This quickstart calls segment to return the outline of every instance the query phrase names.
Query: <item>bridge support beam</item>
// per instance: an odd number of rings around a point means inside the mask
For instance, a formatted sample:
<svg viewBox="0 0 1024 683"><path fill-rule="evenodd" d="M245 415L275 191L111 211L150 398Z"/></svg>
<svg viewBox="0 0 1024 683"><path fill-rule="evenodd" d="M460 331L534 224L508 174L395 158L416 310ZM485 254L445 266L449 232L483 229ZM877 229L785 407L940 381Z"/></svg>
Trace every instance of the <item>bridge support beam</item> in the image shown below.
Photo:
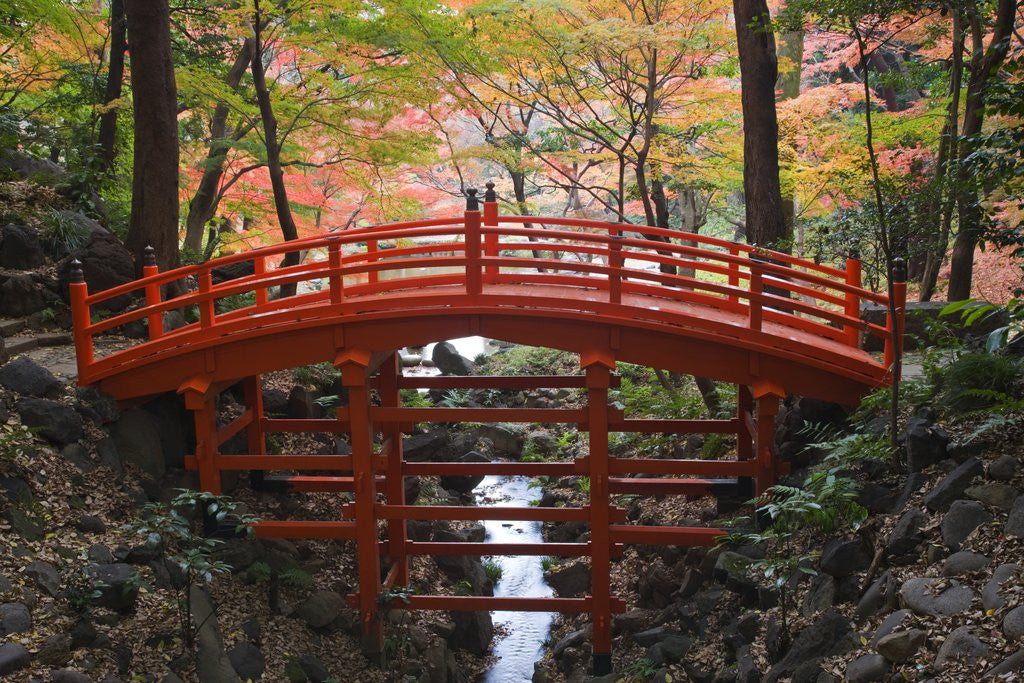
<svg viewBox="0 0 1024 683"><path fill-rule="evenodd" d="M757 417L756 422L756 456L758 465L755 480L755 496L761 496L769 488L775 484L778 467L774 459L775 447L775 434L776 428L775 421L780 409L780 403L785 393L778 387L767 383L758 383L752 389L753 396L756 400Z"/></svg>
<svg viewBox="0 0 1024 683"><path fill-rule="evenodd" d="M581 364L586 374L589 448L591 554L591 605L593 633L592 650L592 668L594 677L612 673L611 636L611 621L612 603L610 581L610 557L611 551L610 526L610 499L608 445L609 415L608 394L611 383L611 373L615 368L615 359L610 351L603 350L581 354Z"/></svg>
<svg viewBox="0 0 1024 683"><path fill-rule="evenodd" d="M388 475L385 484L385 495L388 505L405 506L405 478L402 474L404 465L403 442L401 424L394 422L390 422L383 425L383 443L385 444ZM406 553L407 529L405 520L388 520L388 542L387 551L389 559L394 565L394 586L407 586L409 582L409 565ZM399 383L398 379L401 373L400 356L397 352L389 356L381 365L378 374L379 379L378 390L382 407L397 407L401 406Z"/></svg>
<svg viewBox="0 0 1024 683"><path fill-rule="evenodd" d="M342 385L347 388L349 401L348 410L338 409L339 418L347 411L351 443L354 485L357 555L359 582L358 603L361 619L362 651L370 660L378 661L383 649L383 633L378 611L378 600L381 590L381 570L376 511L376 488L373 467L373 427L370 417L370 397L368 385L368 370L371 354L358 351L345 351L336 358L334 364L341 372Z"/></svg>

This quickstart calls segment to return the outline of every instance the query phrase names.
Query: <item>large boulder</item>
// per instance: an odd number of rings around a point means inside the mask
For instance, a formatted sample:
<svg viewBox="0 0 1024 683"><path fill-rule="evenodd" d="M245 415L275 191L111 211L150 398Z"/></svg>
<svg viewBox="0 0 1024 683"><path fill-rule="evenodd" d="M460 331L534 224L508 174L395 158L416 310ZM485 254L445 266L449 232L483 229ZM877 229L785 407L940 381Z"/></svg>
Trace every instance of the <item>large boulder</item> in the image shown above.
<svg viewBox="0 0 1024 683"><path fill-rule="evenodd" d="M591 574L589 566L581 561L570 565L557 565L545 573L545 577L548 583L559 597L576 597L589 591L591 584Z"/></svg>
<svg viewBox="0 0 1024 683"><path fill-rule="evenodd" d="M900 517L889 536L886 547L886 554L898 564L916 560L913 552L924 539L922 528L926 520L924 513L920 509L911 508Z"/></svg>
<svg viewBox="0 0 1024 683"><path fill-rule="evenodd" d="M914 416L908 419L905 435L905 445L907 456L907 461L910 471L920 471L947 458L947 450L950 439L949 435L942 427L923 417Z"/></svg>
<svg viewBox="0 0 1024 683"><path fill-rule="evenodd" d="M92 601L96 606L105 607L119 611L129 611L134 607L139 591L139 580L135 568L130 565L121 563L111 564L89 564L86 569L87 574L93 578L94 586L98 593Z"/></svg>
<svg viewBox="0 0 1024 683"><path fill-rule="evenodd" d="M83 246L73 252L71 256L62 263L59 269L60 291L67 296L72 257L81 261L84 275L90 293L100 292L134 280L137 276L133 257L126 247L112 234L105 232L95 232ZM130 295L123 295L103 302L97 308L113 312L121 311L133 301Z"/></svg>
<svg viewBox="0 0 1024 683"><path fill-rule="evenodd" d="M872 559L870 549L859 539L848 540L834 539L825 544L820 561L822 571L837 578L845 577L868 568Z"/></svg>
<svg viewBox="0 0 1024 683"><path fill-rule="evenodd" d="M953 660L960 660L973 664L983 657L987 657L990 651L988 647L976 636L971 628L967 626L961 626L950 633L938 651L934 663L934 669L939 672L945 670Z"/></svg>
<svg viewBox="0 0 1024 683"><path fill-rule="evenodd" d="M110 425L110 431L118 452L125 463L132 463L147 474L157 479L162 478L166 471L166 464L161 439L159 420L150 413L142 409L136 408L124 412L118 420Z"/></svg>
<svg viewBox="0 0 1024 683"><path fill-rule="evenodd" d="M16 672L29 666L31 659L29 652L25 647L19 644L8 642L0 646L0 676L5 676Z"/></svg>
<svg viewBox="0 0 1024 683"><path fill-rule="evenodd" d="M319 591L312 594L304 601L298 605L292 615L304 621L310 628L323 629L331 625L346 609L345 597L334 591Z"/></svg>
<svg viewBox="0 0 1024 683"><path fill-rule="evenodd" d="M917 614L941 617L948 617L966 611L974 601L975 595L972 589L953 580L936 578L910 578L900 587L899 595L903 604Z"/></svg>
<svg viewBox="0 0 1024 683"><path fill-rule="evenodd" d="M987 512L981 503L975 501L957 500L950 506L941 523L941 532L944 543L949 547L955 550L959 548L961 543L978 527L989 522L993 519L991 514Z"/></svg>
<svg viewBox="0 0 1024 683"><path fill-rule="evenodd" d="M25 317L41 311L59 300L47 287L44 279L37 274L20 272L12 275L4 280L0 286L0 315L17 318Z"/></svg>
<svg viewBox="0 0 1024 683"><path fill-rule="evenodd" d="M432 353L432 359L436 366L443 374L450 375L470 375L475 369L474 363L470 360L460 355L454 346L448 342L439 342L434 347Z"/></svg>
<svg viewBox="0 0 1024 683"><path fill-rule="evenodd" d="M449 643L451 647L468 651L473 654L481 656L487 654L494 634L493 622L490 613L486 611L475 611L473 612L452 612L451 616L455 624L455 629Z"/></svg>
<svg viewBox="0 0 1024 683"><path fill-rule="evenodd" d="M824 658L847 652L855 647L852 637L850 621L844 616L834 611L829 611L799 632L794 638L792 645L783 658L768 672L763 680L767 683L772 683L783 677L788 677L808 663L815 663Z"/></svg>
<svg viewBox="0 0 1024 683"><path fill-rule="evenodd" d="M11 223L0 228L0 267L17 270L31 270L42 266L45 262L45 256L36 230L27 226Z"/></svg>
<svg viewBox="0 0 1024 683"><path fill-rule="evenodd" d="M17 402L15 408L25 425L37 430L39 434L50 441L62 446L79 441L83 435L83 421L80 415L71 407L59 402L46 399L34 398L24 398Z"/></svg>
<svg viewBox="0 0 1024 683"><path fill-rule="evenodd" d="M974 478L983 474L984 470L982 463L976 458L972 457L965 461L933 487L924 497L923 502L928 509L934 512L944 512L948 510L955 500L961 499Z"/></svg>
<svg viewBox="0 0 1024 683"><path fill-rule="evenodd" d="M5 603L0 606L0 636L6 636L31 630L32 626L32 618L29 610L27 606L21 603Z"/></svg>
<svg viewBox="0 0 1024 683"><path fill-rule="evenodd" d="M59 380L46 368L41 366L27 356L22 356L0 367L0 385L9 390L22 395L53 398L59 393L64 384Z"/></svg>
<svg viewBox="0 0 1024 683"><path fill-rule="evenodd" d="M483 481L484 475L462 475L444 476L440 478L440 483L443 488L461 493L467 493L471 491ZM458 458L457 462L464 463L485 463L490 461L487 457L475 451L471 451Z"/></svg>

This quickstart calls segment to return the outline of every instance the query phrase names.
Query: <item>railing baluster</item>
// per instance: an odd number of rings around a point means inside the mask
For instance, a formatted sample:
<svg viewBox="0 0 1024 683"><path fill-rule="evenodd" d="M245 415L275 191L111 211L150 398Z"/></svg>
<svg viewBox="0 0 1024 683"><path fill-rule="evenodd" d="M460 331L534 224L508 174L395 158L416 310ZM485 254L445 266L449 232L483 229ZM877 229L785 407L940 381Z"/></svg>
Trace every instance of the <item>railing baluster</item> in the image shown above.
<svg viewBox="0 0 1024 683"><path fill-rule="evenodd" d="M610 234L610 240L608 244L608 266L610 270L608 283L609 289L609 299L610 303L617 304L621 303L622 282L623 278L622 272L624 263L622 252L622 235L618 234Z"/></svg>
<svg viewBox="0 0 1024 683"><path fill-rule="evenodd" d="M214 299L210 297L199 302L200 322L201 328L208 328L213 326L215 318L215 306ZM210 268L204 268L198 275L199 292L202 294L209 294L212 290L212 274Z"/></svg>
<svg viewBox="0 0 1024 683"><path fill-rule="evenodd" d="M147 246L144 250L144 257L143 276L147 278L155 276L159 273L159 268L156 262L155 251L152 246ZM150 340L157 339L163 335L163 317L161 313L152 313L147 316L148 335ZM146 306L158 306L162 302L160 283L152 282L145 285Z"/></svg>
<svg viewBox="0 0 1024 683"><path fill-rule="evenodd" d="M76 258L71 263L71 268L69 274L69 295L73 326L73 335L76 354L78 377L80 382L87 381L89 366L93 363L94 357L92 336L89 328L91 324L90 307L86 302L89 294L82 267L82 263Z"/></svg>
<svg viewBox="0 0 1024 683"><path fill-rule="evenodd" d="M861 287L861 262L854 253L846 261L846 284L855 287ZM860 298L856 293L846 292L845 314L849 317L860 319ZM847 342L851 347L858 348L860 341L860 330L858 326L848 324L844 326L847 336Z"/></svg>
<svg viewBox="0 0 1024 683"><path fill-rule="evenodd" d="M343 275L337 272L342 267L342 255L340 238L333 237L328 239L329 268L331 272L329 280L330 286L330 295L332 304L340 304L343 299L343 292L344 286L343 279Z"/></svg>
<svg viewBox="0 0 1024 683"><path fill-rule="evenodd" d="M728 283L730 287L739 287L739 263L730 261L728 265ZM729 254L735 257L739 257L740 253L740 246L734 243L729 245ZM734 293L729 295L729 301L735 303L739 303L739 295Z"/></svg>
<svg viewBox="0 0 1024 683"><path fill-rule="evenodd" d="M466 190L466 202L464 239L465 255L467 260L466 271L466 283L467 293L471 296L479 295L482 291L481 266L481 216L479 202L476 196L477 190L471 188Z"/></svg>
<svg viewBox="0 0 1024 683"><path fill-rule="evenodd" d="M762 327L762 303L760 297L763 292L763 274L759 267L757 261L751 260L749 265L750 275L749 298L748 297L749 309L749 317L748 322L750 329L757 331L761 331Z"/></svg>
<svg viewBox="0 0 1024 683"><path fill-rule="evenodd" d="M376 264L379 258L378 239L367 240L367 253L368 255L367 264ZM368 271L368 282L372 284L378 282L379 278L379 273L375 270Z"/></svg>
<svg viewBox="0 0 1024 683"><path fill-rule="evenodd" d="M498 204L493 182L487 182L485 191L483 209L483 225L495 229L498 225ZM484 237L484 256L495 259L499 255L498 244L498 234L489 231ZM484 268L485 280L489 285L497 282L499 271L497 264L489 263Z"/></svg>
<svg viewBox="0 0 1024 683"><path fill-rule="evenodd" d="M264 307L268 302L268 295L267 290L264 286L257 284L255 291L255 304L257 308ZM266 260L265 256L261 255L254 258L254 271L257 281L266 273Z"/></svg>

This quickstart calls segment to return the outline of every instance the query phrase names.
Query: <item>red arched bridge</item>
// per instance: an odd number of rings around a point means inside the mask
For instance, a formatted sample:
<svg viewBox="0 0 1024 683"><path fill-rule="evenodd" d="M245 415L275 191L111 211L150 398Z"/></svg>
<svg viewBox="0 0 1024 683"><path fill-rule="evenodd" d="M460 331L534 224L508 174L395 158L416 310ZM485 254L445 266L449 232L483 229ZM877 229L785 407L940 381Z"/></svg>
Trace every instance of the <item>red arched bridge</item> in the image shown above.
<svg viewBox="0 0 1024 683"><path fill-rule="evenodd" d="M883 328L860 320L861 301L888 305L889 298L861 287L859 261L850 258L844 270L743 244L663 229L574 218L500 216L491 184L481 208L471 190L464 215L349 230L260 249L162 273L150 262L137 282L90 294L79 269L70 285L80 383L99 386L121 401L174 391L182 394L196 421L196 445L186 464L198 471L201 489L219 493L224 470L251 470L251 480L286 491L353 492L355 501L341 506L340 521L262 521L255 530L261 536L355 540L360 584L349 600L362 611L364 649L380 652L379 597L408 581L411 555L536 555L591 558L591 594L576 599L415 594L391 607L454 610L530 610L592 613L594 673L608 672L611 662L610 614L625 607L611 592L608 563L627 544L712 544L720 529L629 525L612 495L706 495L747 483L757 494L771 486L780 467L773 459L774 420L782 396L793 393L849 404L890 380L894 339L901 339L905 283L894 283L896 313ZM568 423L589 434L589 453L571 462L405 462L401 438L416 422ZM582 374L570 376L403 377L396 349L470 334L578 353ZM590 476L589 504L580 508L513 508L406 505L404 476L482 475ZM736 411L730 419L635 419L608 404L619 360L738 384ZM587 542L534 544L432 543L409 540L406 519L588 521L592 532ZM348 392L348 403L329 419L280 419L264 415L260 383L262 373L326 361L334 363ZM411 388L585 389L584 407L548 408L404 408L400 389ZM609 432L725 433L737 437L734 460L619 458L608 454ZM265 436L274 432L329 432L348 434L352 455L268 455ZM92 338L139 320L148 322L148 340L97 358ZM238 381L243 383L247 410L229 424L218 427L216 397ZM144 291L144 306L93 322L106 301ZM173 310L198 311L196 322L165 332L162 315ZM251 261L250 274L214 284L214 269ZM881 361L859 348L862 334L886 339ZM248 454L220 455L219 446L244 431ZM219 314L217 301L240 295L251 296L249 305ZM160 292L185 279L191 292L165 301ZM270 268L286 254L301 251L308 257L300 264ZM280 287L296 294L274 298Z"/></svg>

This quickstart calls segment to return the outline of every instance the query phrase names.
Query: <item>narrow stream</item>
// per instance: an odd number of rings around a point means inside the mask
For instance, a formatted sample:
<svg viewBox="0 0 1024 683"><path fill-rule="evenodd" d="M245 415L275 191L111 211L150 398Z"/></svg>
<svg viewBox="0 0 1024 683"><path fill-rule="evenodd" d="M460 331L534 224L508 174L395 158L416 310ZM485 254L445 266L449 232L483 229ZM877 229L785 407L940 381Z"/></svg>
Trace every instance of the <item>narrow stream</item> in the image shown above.
<svg viewBox="0 0 1024 683"><path fill-rule="evenodd" d="M483 683L528 683L532 678L535 662L542 658L543 644L549 634L555 613L495 611L493 615L495 626L501 625L507 634L494 645L495 664L484 676ZM497 556L491 559L503 572L493 592L496 597L550 597L553 593L543 577L542 556ZM478 503L494 506L528 506L530 501L538 495L537 491L528 487L531 478L520 476L487 476L477 489ZM543 543L541 522L485 521L486 541L493 543Z"/></svg>

